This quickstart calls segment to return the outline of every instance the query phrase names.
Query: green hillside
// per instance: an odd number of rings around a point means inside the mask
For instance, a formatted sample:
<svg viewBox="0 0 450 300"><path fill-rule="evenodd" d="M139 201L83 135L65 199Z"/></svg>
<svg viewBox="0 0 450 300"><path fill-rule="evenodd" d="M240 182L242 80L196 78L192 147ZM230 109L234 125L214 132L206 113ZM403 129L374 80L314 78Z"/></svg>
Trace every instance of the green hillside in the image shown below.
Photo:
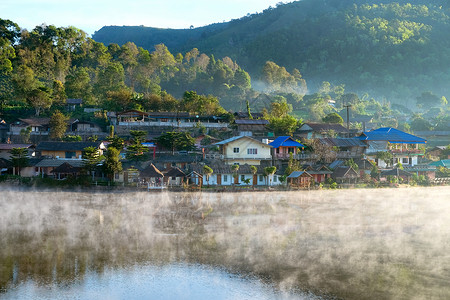
<svg viewBox="0 0 450 300"><path fill-rule="evenodd" d="M249 15L237 20L196 29L184 30L163 30L141 27L105 27L94 34L93 39L107 44L112 42L122 44L129 40L140 46L150 50L157 44L162 43L168 46L171 52L184 52L195 47L201 52L214 55L219 58L228 56L250 73L254 82L259 76L266 61L272 61L290 71L295 68L299 69L307 83L310 92L314 92L322 81L328 81L335 85L345 84L346 91L352 91L362 94L367 93L378 98L413 106L416 98L424 91L431 91L435 94L449 97L450 67L450 6L448 1L415 1L411 3L404 1L387 1L303 0L270 8L259 14Z"/></svg>

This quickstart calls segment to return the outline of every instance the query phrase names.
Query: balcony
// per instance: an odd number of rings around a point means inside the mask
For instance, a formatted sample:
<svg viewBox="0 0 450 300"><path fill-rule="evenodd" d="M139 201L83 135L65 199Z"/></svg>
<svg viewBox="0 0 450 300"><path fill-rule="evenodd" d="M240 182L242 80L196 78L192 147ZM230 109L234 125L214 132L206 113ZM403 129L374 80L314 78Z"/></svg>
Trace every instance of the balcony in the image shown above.
<svg viewBox="0 0 450 300"><path fill-rule="evenodd" d="M424 151L420 149L391 149L389 150L392 154L396 154L413 155L423 155L424 153Z"/></svg>

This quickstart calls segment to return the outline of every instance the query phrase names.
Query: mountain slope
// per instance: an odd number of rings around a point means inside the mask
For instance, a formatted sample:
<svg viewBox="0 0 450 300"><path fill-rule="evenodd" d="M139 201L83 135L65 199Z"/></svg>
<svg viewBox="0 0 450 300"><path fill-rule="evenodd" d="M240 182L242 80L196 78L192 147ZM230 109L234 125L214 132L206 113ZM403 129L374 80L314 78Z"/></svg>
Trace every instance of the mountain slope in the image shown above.
<svg viewBox="0 0 450 300"><path fill-rule="evenodd" d="M448 1L435 1L431 3L420 0L411 3L407 1L321 0L304 0L279 6L273 9L267 9L263 13L244 17L238 20L191 30L159 32L155 29L144 30L128 35L129 39L119 38L120 32L131 28L114 29L105 34L104 27L92 37L96 40L104 43L115 42L121 44L128 40L150 50L154 44L164 43L174 52L184 52L196 47L202 52L213 54L217 57L229 56L251 73L253 78L258 77L261 69L266 61L270 60L291 70L296 67L301 71L309 86L313 88L325 80L337 84L345 84L346 90L362 93L368 92L372 96L383 97L387 100L409 104L423 91L432 91L436 94L450 96L450 14Z"/></svg>

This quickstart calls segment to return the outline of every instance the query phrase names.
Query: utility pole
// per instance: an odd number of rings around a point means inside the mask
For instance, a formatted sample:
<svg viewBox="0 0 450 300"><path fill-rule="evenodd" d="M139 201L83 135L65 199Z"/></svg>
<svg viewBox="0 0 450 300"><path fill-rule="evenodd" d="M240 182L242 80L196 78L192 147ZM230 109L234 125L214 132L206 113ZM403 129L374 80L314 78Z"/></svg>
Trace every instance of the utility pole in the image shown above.
<svg viewBox="0 0 450 300"><path fill-rule="evenodd" d="M345 109L346 107L347 117L347 128L349 137L350 137L349 126L349 109L352 105L350 104L344 105Z"/></svg>

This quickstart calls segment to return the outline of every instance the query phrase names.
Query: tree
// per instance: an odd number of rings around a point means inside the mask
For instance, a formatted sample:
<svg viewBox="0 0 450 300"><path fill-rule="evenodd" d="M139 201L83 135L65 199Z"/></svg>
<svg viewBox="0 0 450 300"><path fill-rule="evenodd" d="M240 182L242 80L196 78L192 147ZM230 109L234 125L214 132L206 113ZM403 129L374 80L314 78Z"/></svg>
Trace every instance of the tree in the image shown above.
<svg viewBox="0 0 450 300"><path fill-rule="evenodd" d="M277 168L275 166L272 166L264 168L264 173L267 179L268 177L269 179L269 185L268 183L269 187L271 184L271 180L270 176L271 176L276 173Z"/></svg>
<svg viewBox="0 0 450 300"><path fill-rule="evenodd" d="M171 132L167 132L156 138L156 142L161 146L172 151L172 155L174 156L175 150L179 151L183 150L188 151L195 149L195 139L191 137L191 135L187 132L177 132L173 131Z"/></svg>
<svg viewBox="0 0 450 300"><path fill-rule="evenodd" d="M67 117L62 113L60 111L56 110L52 115L49 122L50 132L50 138L54 140L61 140L63 137L66 131L67 127L67 123L68 117Z"/></svg>
<svg viewBox="0 0 450 300"><path fill-rule="evenodd" d="M113 136L106 139L111 143L107 146L109 147L107 148L112 147L116 149L120 151L119 152L123 150L124 146L124 140L118 136Z"/></svg>
<svg viewBox="0 0 450 300"><path fill-rule="evenodd" d="M94 180L95 171L98 167L100 163L103 158L100 154L98 149L94 147L90 146L91 147L86 147L82 152L83 165L83 169L88 172L92 174L92 180Z"/></svg>
<svg viewBox="0 0 450 300"><path fill-rule="evenodd" d="M111 182L112 181L115 173L118 173L122 171L122 164L119 157L120 152L119 150L115 148L110 146L107 150L105 158L105 160L103 163L103 170L107 175Z"/></svg>
<svg viewBox="0 0 450 300"><path fill-rule="evenodd" d="M213 169L206 165L204 165L203 168L203 174L207 175L206 176L207 181L208 185L209 188L209 181L210 175L214 174L213 173Z"/></svg>
<svg viewBox="0 0 450 300"><path fill-rule="evenodd" d="M20 177L21 173L21 168L26 167L28 164L28 152L27 148L12 148L10 152L11 154L11 158L13 166L18 169L18 174Z"/></svg>
<svg viewBox="0 0 450 300"><path fill-rule="evenodd" d="M355 163L353 159L349 159L345 161L344 165L351 167L356 171L360 170L359 169L359 166Z"/></svg>
<svg viewBox="0 0 450 300"><path fill-rule="evenodd" d="M30 142L30 138L31 132L32 131L31 127L27 127L26 129L21 129L20 133L21 139L23 143L28 143Z"/></svg>
<svg viewBox="0 0 450 300"><path fill-rule="evenodd" d="M295 159L294 159L292 151L290 154L289 152L289 159L287 168L285 170L285 175L289 175L293 172L296 171L300 171L301 169L300 163L299 160Z"/></svg>
<svg viewBox="0 0 450 300"><path fill-rule="evenodd" d="M234 174L233 173L233 177L236 181L236 178L238 178L238 171L240 166L237 164L235 164L231 166L231 168Z"/></svg>
<svg viewBox="0 0 450 300"><path fill-rule="evenodd" d="M441 98L429 91L428 91L421 93L421 96L417 97L416 96L416 100L417 106L422 107L431 107L439 105L441 102Z"/></svg>
<svg viewBox="0 0 450 300"><path fill-rule="evenodd" d="M322 118L322 121L325 123L339 124L343 124L343 118L338 114L334 112L332 113L331 113Z"/></svg>
<svg viewBox="0 0 450 300"><path fill-rule="evenodd" d="M131 130L130 133L132 136L131 143L127 148L126 157L127 159L131 159L137 161L145 159L145 153L148 152L148 148L143 146L142 144L145 140L146 134L148 134L144 131L135 130Z"/></svg>
<svg viewBox="0 0 450 300"><path fill-rule="evenodd" d="M393 157L392 153L391 153L388 151L380 151L376 153L376 158L384 161L386 165L390 165L391 162Z"/></svg>
<svg viewBox="0 0 450 300"><path fill-rule="evenodd" d="M289 115L287 115L283 117L273 117L269 118L269 121L268 128L272 130L275 134L276 135L292 135L299 126L301 122L294 117Z"/></svg>
<svg viewBox="0 0 450 300"><path fill-rule="evenodd" d="M49 88L44 87L40 87L35 89L34 89L27 93L26 99L29 105L33 107L35 110L35 116L39 116L42 110L50 108L52 104L51 92Z"/></svg>

